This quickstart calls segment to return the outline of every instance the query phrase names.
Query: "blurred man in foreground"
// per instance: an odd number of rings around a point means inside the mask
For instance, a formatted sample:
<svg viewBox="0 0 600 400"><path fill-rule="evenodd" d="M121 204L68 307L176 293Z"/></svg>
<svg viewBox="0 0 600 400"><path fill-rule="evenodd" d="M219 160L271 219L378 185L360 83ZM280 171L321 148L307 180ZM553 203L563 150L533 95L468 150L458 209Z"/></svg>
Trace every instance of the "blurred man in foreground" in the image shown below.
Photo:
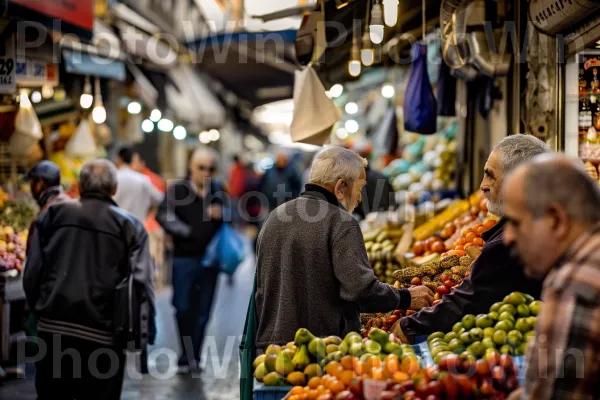
<svg viewBox="0 0 600 400"><path fill-rule="evenodd" d="M288 202L271 212L259 235L257 249L257 287L255 296L258 326L255 346L262 351L270 344L284 344L293 339L298 328L306 328L317 336L337 335L342 337L351 331L360 331L359 310L376 312L410 308L418 309L432 305L432 291L422 286L407 290L398 290L379 281L369 264L360 227L351 214L361 199L361 191L366 182L365 168L368 162L352 151L339 147L331 147L321 152L314 158L306 191L298 198Z"/></svg>
<svg viewBox="0 0 600 400"><path fill-rule="evenodd" d="M597 183L588 176L580 161L572 161L561 155L545 155L534 159L531 163L520 167L507 179L504 190L506 223L504 243L515 248L525 264L525 274L535 279L545 279L542 298L544 304L538 317L535 340L529 350L524 398L534 400L563 399L600 399L600 363L599 327L600 319L600 189ZM522 398L518 392L511 398Z"/></svg>
<svg viewBox="0 0 600 400"><path fill-rule="evenodd" d="M79 181L81 196L79 200L60 202L47 209L35 222L36 227L23 277L23 285L28 303L38 320L39 340L46 345L40 349L40 358L36 363L36 388L39 399L120 399L125 365L124 349L134 343L137 349L142 349L154 341L154 298L153 265L149 252L147 235L141 223L133 216L116 206L111 197L117 189L117 170L109 160L96 159L87 163L82 167Z"/></svg>
<svg viewBox="0 0 600 400"><path fill-rule="evenodd" d="M174 253L172 277L173 285L173 305L176 311L176 318L179 331L182 352L179 361L180 372L200 372L201 351L216 289L219 270L218 266L202 264L207 247L222 225L226 197L222 186L213 177L217 169L218 154L214 150L207 148L200 148L194 152L189 163L190 178L176 182L168 189L167 194L157 213L157 220L166 232L173 237Z"/></svg>
<svg viewBox="0 0 600 400"><path fill-rule="evenodd" d="M539 299L542 284L525 276L520 261L511 255L510 249L503 244L503 238L506 220L502 217L496 225L481 235L486 243L480 255L472 264L470 276L450 294L444 296L442 302L435 306L401 319L393 329L394 333L403 340L413 343L418 336L428 335L437 331L447 332L466 314L476 315L488 312L492 304L503 300L505 296L515 291L527 293ZM505 176L521 163L531 160L534 156L551 151L545 143L530 135L517 134L505 138L495 146L486 163L481 188L486 198L489 212L497 216L503 217L503 205L502 186Z"/></svg>

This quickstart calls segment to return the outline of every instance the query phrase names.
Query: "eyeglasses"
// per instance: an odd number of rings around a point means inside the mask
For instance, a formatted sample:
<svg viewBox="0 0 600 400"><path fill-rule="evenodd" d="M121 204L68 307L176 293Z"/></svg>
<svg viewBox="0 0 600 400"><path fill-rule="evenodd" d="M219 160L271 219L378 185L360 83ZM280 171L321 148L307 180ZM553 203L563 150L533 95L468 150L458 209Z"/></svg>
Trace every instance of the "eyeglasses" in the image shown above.
<svg viewBox="0 0 600 400"><path fill-rule="evenodd" d="M217 169L213 166L210 166L200 165L197 167L199 171L206 172L214 173L216 170Z"/></svg>

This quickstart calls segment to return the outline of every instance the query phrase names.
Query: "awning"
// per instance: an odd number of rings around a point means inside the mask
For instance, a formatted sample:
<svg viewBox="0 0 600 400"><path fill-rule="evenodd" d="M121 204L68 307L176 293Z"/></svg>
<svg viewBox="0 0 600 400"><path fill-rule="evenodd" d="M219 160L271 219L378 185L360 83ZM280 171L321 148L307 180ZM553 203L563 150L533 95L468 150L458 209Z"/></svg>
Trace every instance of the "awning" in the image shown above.
<svg viewBox="0 0 600 400"><path fill-rule="evenodd" d="M125 81L126 75L125 66L123 62L119 60L104 58L100 56L84 52L78 52L71 50L64 49L62 53L65 69L69 73L95 76L122 81Z"/></svg>
<svg viewBox="0 0 600 400"><path fill-rule="evenodd" d="M164 68L170 68L176 65L178 60L178 56L177 52L164 42L159 40L157 37L148 35L143 31L136 28L122 21L118 21L116 25L119 30L123 44L128 52L151 62L151 63Z"/></svg>
<svg viewBox="0 0 600 400"><path fill-rule="evenodd" d="M220 127L225 121L225 110L220 102L206 85L201 76L188 65L180 65L170 70L168 75L174 84L166 84L166 92L168 105L175 113L178 119L185 121L193 128L203 129L216 127Z"/></svg>
<svg viewBox="0 0 600 400"><path fill-rule="evenodd" d="M298 68L294 61L294 49L295 31L281 31L277 32L246 32L212 36L188 44L195 53L195 62L201 70L220 82L230 91L234 93L240 98L248 101L254 107L275 101L292 98L293 93L294 73Z"/></svg>

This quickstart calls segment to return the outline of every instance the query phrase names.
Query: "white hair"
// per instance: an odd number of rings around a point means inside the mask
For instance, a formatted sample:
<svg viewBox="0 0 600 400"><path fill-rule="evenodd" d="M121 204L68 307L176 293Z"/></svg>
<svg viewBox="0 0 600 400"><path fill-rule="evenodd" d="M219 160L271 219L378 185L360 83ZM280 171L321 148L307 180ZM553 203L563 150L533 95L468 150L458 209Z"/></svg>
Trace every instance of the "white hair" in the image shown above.
<svg viewBox="0 0 600 400"><path fill-rule="evenodd" d="M82 193L89 192L100 192L111 196L117 187L117 170L114 164L110 160L104 159L94 159L84 164L81 169L79 179L80 190Z"/></svg>
<svg viewBox="0 0 600 400"><path fill-rule="evenodd" d="M503 172L506 174L514 169L520 164L530 160L537 155L552 151L550 147L543 141L529 134L517 134L506 137L497 143L493 150L499 152Z"/></svg>
<svg viewBox="0 0 600 400"><path fill-rule="evenodd" d="M193 162L199 159L208 158L209 158L213 161L215 168L218 167L219 155L219 153L215 150L211 148L207 147L198 147L193 153L190 159L190 162Z"/></svg>
<svg viewBox="0 0 600 400"><path fill-rule="evenodd" d="M343 179L352 184L358 179L368 164L367 160L363 158L356 153L339 146L336 146L327 148L316 155L313 160L309 179L310 183L321 185L335 185L339 179Z"/></svg>

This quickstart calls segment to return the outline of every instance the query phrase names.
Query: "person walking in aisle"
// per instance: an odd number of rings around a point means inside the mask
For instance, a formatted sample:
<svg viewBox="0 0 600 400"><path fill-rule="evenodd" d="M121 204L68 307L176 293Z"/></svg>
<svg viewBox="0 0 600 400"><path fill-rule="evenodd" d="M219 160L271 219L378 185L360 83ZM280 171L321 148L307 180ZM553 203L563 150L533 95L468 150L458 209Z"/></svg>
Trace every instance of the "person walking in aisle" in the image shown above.
<svg viewBox="0 0 600 400"><path fill-rule="evenodd" d="M560 399L600 399L600 388L598 381L600 374L600 347L598 343L598 332L600 320L600 189L597 182L589 177L580 160L571 160L561 155L546 155L538 157L514 171L507 179L504 188L506 227L504 237L505 245L516 250L525 264L525 273L533 279L545 280L542 296L544 303L537 317L536 336L527 354L528 363L524 388L511 395L511 399L541 400Z"/></svg>
<svg viewBox="0 0 600 400"><path fill-rule="evenodd" d="M97 159L87 163L82 167L79 180L81 198L54 204L38 217L23 276L23 285L28 304L38 320L39 339L46 345L47 352L40 351L41 357L36 363L35 384L39 400L52 399L89 399L120 400L125 366L125 349L134 339L137 349L143 349L149 343L153 343L155 334L154 315L154 268L149 251L147 234L139 220L116 205L111 198L117 190L117 170L109 160ZM128 331L129 325L133 325L135 335L124 338L122 333ZM131 293L127 283L130 276L133 283ZM123 310L131 310L132 314L124 317ZM130 292L124 296L116 295Z"/></svg>
<svg viewBox="0 0 600 400"><path fill-rule="evenodd" d="M118 168L118 188L114 198L115 202L122 208L129 212L144 224L151 209L159 205L163 199L163 194L155 188L148 177L134 170L132 166L136 153L131 147L124 147L119 150L116 163Z"/></svg>
<svg viewBox="0 0 600 400"><path fill-rule="evenodd" d="M189 178L176 182L168 189L167 194L157 213L157 220L164 230L173 237L174 250L173 269L173 305L176 311L176 319L179 331L182 353L179 360L180 372L190 371L201 372L200 365L202 347L206 328L209 319L219 273L218 267L213 265L203 265L203 258L207 247L222 225L225 207L229 205L227 196L221 184L212 178L216 172L218 155L213 149L201 148L194 152L189 163Z"/></svg>
<svg viewBox="0 0 600 400"><path fill-rule="evenodd" d="M360 227L351 214L361 199L361 191L366 182L366 160L355 153L341 147L333 147L322 151L313 160L309 183L301 196L278 207L269 215L259 235L257 249L257 283L255 299L258 326L255 345L258 350L265 350L269 344L284 344L290 342L298 328L306 328L319 337L331 335L344 336L351 331L360 331L359 311L368 312L385 312L397 309L419 309L430 306L433 300L433 293L423 286L401 291L379 281L369 264Z"/></svg>

